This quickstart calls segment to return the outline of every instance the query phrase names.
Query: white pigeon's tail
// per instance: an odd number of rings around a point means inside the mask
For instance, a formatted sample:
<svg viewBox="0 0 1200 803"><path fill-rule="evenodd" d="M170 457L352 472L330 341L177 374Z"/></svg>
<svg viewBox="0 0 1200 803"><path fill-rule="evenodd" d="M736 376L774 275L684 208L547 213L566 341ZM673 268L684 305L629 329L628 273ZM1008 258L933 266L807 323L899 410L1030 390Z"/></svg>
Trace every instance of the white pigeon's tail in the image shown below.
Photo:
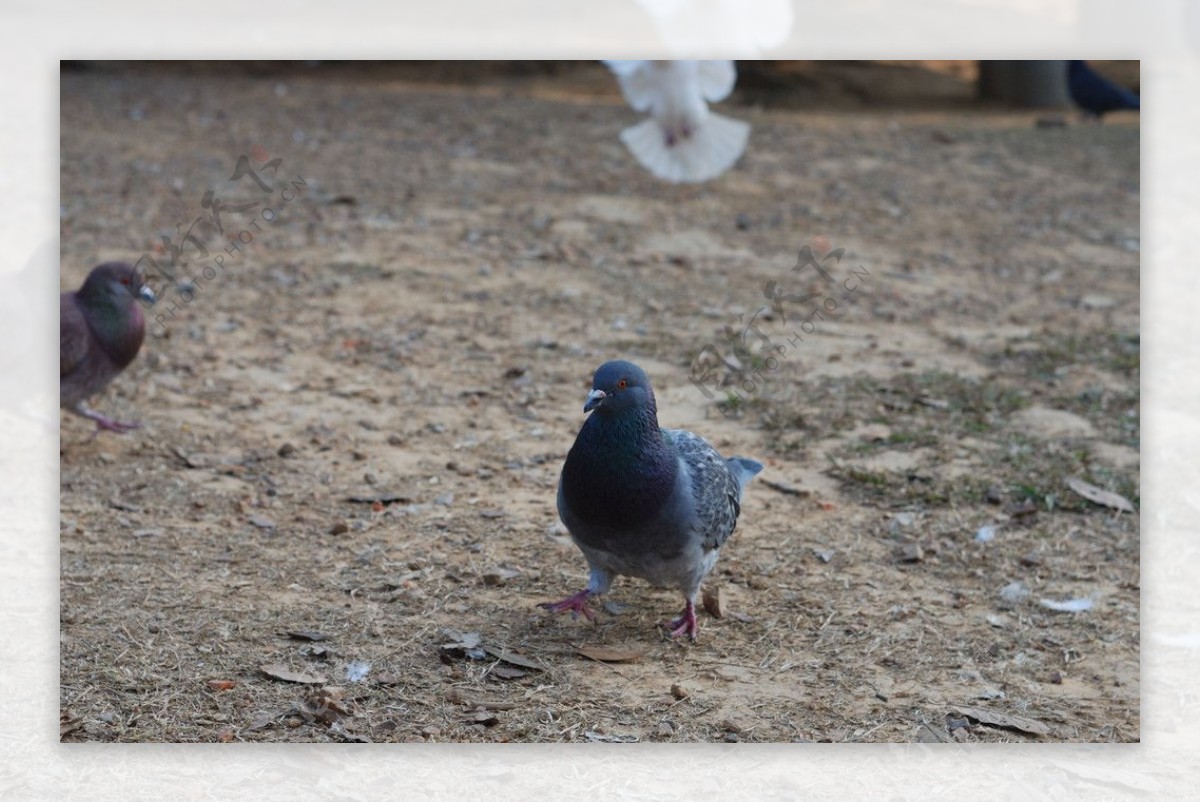
<svg viewBox="0 0 1200 803"><path fill-rule="evenodd" d="M620 138L642 165L658 178L673 182L701 182L716 177L732 166L744 151L748 137L750 125L742 121L709 113L690 135L672 138L653 117L623 130Z"/></svg>

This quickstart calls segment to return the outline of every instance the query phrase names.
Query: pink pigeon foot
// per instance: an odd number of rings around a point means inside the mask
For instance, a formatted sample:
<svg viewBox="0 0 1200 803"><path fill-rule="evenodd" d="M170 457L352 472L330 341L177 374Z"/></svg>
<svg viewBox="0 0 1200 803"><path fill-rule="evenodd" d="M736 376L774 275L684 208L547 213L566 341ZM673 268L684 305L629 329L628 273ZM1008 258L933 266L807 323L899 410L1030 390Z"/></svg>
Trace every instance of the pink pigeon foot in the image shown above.
<svg viewBox="0 0 1200 803"><path fill-rule="evenodd" d="M142 428L142 424L138 422L125 422L110 418L99 412L83 404L79 404L72 408L73 412L96 423L96 428L92 435L93 439L101 430L110 431L122 434L131 430Z"/></svg>
<svg viewBox="0 0 1200 803"><path fill-rule="evenodd" d="M589 621L595 621L595 615L588 606L587 602L592 593L585 589L573 595L557 602L549 603L542 603L537 606L555 613L572 612L572 618L577 618L581 612Z"/></svg>
<svg viewBox="0 0 1200 803"><path fill-rule="evenodd" d="M129 431L142 428L141 422L125 422L110 418L98 412L88 409L82 413L85 417L95 421L96 427L91 437L94 438L102 431L111 431L119 434L123 434Z"/></svg>
<svg viewBox="0 0 1200 803"><path fill-rule="evenodd" d="M142 428L141 422L125 422L109 418L100 414L95 420L97 425L97 431L104 430L119 433L124 433L133 430Z"/></svg>
<svg viewBox="0 0 1200 803"><path fill-rule="evenodd" d="M669 634L672 638L684 635L688 635L692 641L696 641L698 634L698 626L693 602L689 600L682 615L677 619L665 625L670 630Z"/></svg>

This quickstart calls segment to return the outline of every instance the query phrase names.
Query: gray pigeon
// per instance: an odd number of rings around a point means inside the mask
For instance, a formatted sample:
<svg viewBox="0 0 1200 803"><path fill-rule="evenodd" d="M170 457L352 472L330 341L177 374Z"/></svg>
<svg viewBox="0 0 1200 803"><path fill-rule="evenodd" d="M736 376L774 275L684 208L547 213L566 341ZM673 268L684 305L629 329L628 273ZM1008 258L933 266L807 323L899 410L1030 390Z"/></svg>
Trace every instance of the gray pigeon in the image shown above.
<svg viewBox="0 0 1200 803"><path fill-rule="evenodd" d="M79 291L61 293L60 298L60 407L96 422L97 429L121 433L140 427L140 423L117 421L89 408L86 400L102 391L138 354L144 338L145 320L138 303L139 298L153 304L155 297L137 269L126 263L110 262L95 266Z"/></svg>
<svg viewBox="0 0 1200 803"><path fill-rule="evenodd" d="M720 549L734 531L744 488L763 466L746 458L722 458L712 445L692 432L659 428L654 394L644 371L628 361L611 361L597 368L583 412L591 411L567 456L560 479L557 502L560 517L589 563L590 575L587 588L558 602L541 604L541 608L595 618L587 603L590 597L607 592L615 575L640 577L657 586L675 588L685 594L686 606L680 618L668 624L671 636L698 636L695 603L702 580L715 564Z"/></svg>

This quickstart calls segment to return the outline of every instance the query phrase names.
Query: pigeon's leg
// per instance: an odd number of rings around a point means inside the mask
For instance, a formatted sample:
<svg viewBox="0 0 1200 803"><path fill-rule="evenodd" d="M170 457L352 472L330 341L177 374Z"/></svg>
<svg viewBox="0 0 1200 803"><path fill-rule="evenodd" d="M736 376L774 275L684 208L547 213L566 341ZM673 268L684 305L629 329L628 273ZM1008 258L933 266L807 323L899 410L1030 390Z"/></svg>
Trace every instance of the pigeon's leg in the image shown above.
<svg viewBox="0 0 1200 803"><path fill-rule="evenodd" d="M575 594L557 602L549 603L541 603L538 607L557 613L571 611L573 620L581 613L590 621L595 621L595 614L587 605L589 598L607 592L611 584L612 578L611 574L600 569L592 568L590 573L588 586Z"/></svg>
<svg viewBox="0 0 1200 803"><path fill-rule="evenodd" d="M143 427L140 422L124 422L112 419L88 407L82 401L70 408L75 413L96 423L96 429L92 437L102 430L112 431L118 433L123 433Z"/></svg>
<svg viewBox="0 0 1200 803"><path fill-rule="evenodd" d="M698 624L696 618L694 600L689 598L682 615L677 619L666 624L672 638L687 634L692 641L696 641L698 634Z"/></svg>

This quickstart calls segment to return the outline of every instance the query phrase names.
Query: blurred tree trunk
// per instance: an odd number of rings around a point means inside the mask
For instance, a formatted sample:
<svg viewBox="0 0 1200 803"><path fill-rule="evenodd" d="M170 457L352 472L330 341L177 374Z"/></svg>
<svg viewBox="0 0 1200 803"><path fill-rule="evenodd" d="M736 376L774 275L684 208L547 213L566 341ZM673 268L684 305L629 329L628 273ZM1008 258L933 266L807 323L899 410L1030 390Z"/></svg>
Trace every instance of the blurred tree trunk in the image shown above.
<svg viewBox="0 0 1200 803"><path fill-rule="evenodd" d="M1069 105L1066 75L1066 62L1061 60L1025 60L1021 61L980 61L979 92L981 98L1002 101L1027 108L1051 108Z"/></svg>

